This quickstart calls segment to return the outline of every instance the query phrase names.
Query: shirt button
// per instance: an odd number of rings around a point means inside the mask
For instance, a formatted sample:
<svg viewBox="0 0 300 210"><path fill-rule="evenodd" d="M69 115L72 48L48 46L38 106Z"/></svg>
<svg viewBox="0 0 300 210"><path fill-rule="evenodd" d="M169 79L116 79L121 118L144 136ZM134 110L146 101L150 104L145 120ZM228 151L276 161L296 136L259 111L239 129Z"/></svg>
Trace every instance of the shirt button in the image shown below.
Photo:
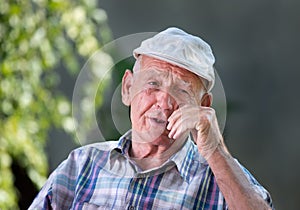
<svg viewBox="0 0 300 210"><path fill-rule="evenodd" d="M129 209L130 210L134 210L136 208L134 206L130 206Z"/></svg>

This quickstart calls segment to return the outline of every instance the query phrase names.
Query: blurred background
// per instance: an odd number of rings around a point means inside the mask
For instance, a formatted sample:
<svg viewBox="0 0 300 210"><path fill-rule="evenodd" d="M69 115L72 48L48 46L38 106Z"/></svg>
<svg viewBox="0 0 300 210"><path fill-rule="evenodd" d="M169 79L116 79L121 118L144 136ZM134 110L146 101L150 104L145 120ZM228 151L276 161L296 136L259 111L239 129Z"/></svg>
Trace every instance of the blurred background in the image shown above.
<svg viewBox="0 0 300 210"><path fill-rule="evenodd" d="M170 26L176 26L203 38L212 46L216 59L216 68L224 86L227 102L227 116L224 134L226 142L231 152L271 193L276 209L298 209L300 168L298 164L300 157L300 135L298 131L300 111L299 84L300 75L299 70L300 2L295 0L235 1L179 1L173 0L157 1L117 0L106 1L102 0L52 1L41 0L23 1L13 1L0 3L0 171L0 209L26 209L50 172L66 157L70 151L80 145L74 133L76 122L72 121L72 110L71 101L77 76L86 61L97 49L111 41L127 35L143 32L158 32ZM106 60L98 64L91 81L84 90L86 97L80 101L82 112L91 112L86 102L91 95L91 89L98 89L95 104L99 124L105 126L102 130L106 139L117 139L120 135L112 125L110 110L111 96L125 68L131 68L133 59L129 58L118 63L102 87L98 88L100 77L96 70L108 68L112 62L104 51L96 60ZM85 117L80 125L88 127L91 119ZM94 66L92 60L90 66L93 71Z"/></svg>

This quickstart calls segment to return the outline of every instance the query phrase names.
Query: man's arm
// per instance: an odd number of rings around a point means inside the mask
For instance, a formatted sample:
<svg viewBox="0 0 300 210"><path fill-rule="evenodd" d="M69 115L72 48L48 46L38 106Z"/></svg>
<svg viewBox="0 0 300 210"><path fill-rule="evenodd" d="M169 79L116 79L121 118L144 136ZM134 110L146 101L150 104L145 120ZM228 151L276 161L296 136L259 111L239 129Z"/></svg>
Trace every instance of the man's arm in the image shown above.
<svg viewBox="0 0 300 210"><path fill-rule="evenodd" d="M70 209L72 205L73 200L76 186L76 180L78 176L80 169L79 167L82 160L85 159L85 154L81 154L81 150L76 150L71 152L68 158L64 161L54 170L41 190L34 200L29 209L32 210L41 209L45 210L56 209Z"/></svg>
<svg viewBox="0 0 300 210"><path fill-rule="evenodd" d="M230 210L236 210L258 209L256 210L270 209L267 203L264 199L262 193L257 192L253 183L251 183L238 163L229 153L224 143L222 135L221 135L214 109L206 107L185 106L174 112L169 119L168 129L170 130L169 137L176 139L186 131L191 130L194 139L200 153L207 161L216 179L218 185Z"/></svg>
<svg viewBox="0 0 300 210"><path fill-rule="evenodd" d="M254 209L260 210L271 209L267 203L255 189L246 176L244 172L236 161L232 157L229 153L224 150L223 145L220 145L213 153L207 161L215 176L218 185L225 199L229 209L241 209L245 210L249 209L253 210Z"/></svg>
<svg viewBox="0 0 300 210"><path fill-rule="evenodd" d="M216 179L218 185L230 210L236 210L260 210L271 209L260 193L256 191L254 184L250 182L245 173L235 159L231 156L226 147L220 132L215 112L211 107L202 107L200 114L200 120L198 124L196 124L196 131L194 131L199 152L207 161Z"/></svg>

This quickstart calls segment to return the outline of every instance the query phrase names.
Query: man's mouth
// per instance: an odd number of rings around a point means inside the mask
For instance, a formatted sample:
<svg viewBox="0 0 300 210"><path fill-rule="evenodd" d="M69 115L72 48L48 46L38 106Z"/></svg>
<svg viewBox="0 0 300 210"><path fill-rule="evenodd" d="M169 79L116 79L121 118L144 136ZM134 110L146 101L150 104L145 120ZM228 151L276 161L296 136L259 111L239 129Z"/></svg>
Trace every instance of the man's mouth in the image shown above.
<svg viewBox="0 0 300 210"><path fill-rule="evenodd" d="M168 123L167 119L159 117L153 116L152 117L148 117L148 119L149 119L152 126L155 126L153 127L156 131L155 127L159 130L163 133L162 134L167 136L169 132L170 131L166 129L168 128L166 128Z"/></svg>
<svg viewBox="0 0 300 210"><path fill-rule="evenodd" d="M163 119L156 118L152 117L150 117L150 120L155 122L156 123L161 124L165 124L167 121Z"/></svg>
<svg viewBox="0 0 300 210"><path fill-rule="evenodd" d="M149 117L151 123L154 125L166 127L167 125L167 119L166 119L159 117Z"/></svg>

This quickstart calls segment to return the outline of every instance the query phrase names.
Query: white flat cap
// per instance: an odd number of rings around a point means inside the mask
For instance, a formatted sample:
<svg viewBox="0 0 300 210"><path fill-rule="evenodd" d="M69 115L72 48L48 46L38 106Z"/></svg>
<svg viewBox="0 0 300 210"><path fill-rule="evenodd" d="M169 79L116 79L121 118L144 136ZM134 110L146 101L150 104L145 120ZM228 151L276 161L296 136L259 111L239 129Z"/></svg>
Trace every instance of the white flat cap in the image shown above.
<svg viewBox="0 0 300 210"><path fill-rule="evenodd" d="M210 47L207 43L200 38L196 36L187 33L180 29L173 27L171 27L157 34L151 38L144 40L139 47L134 50L133 54L135 58L142 54L162 60L178 66L188 70L193 73L199 76L205 84L207 90L210 91L214 85L215 79L214 69L213 67L215 60L214 56Z"/></svg>

